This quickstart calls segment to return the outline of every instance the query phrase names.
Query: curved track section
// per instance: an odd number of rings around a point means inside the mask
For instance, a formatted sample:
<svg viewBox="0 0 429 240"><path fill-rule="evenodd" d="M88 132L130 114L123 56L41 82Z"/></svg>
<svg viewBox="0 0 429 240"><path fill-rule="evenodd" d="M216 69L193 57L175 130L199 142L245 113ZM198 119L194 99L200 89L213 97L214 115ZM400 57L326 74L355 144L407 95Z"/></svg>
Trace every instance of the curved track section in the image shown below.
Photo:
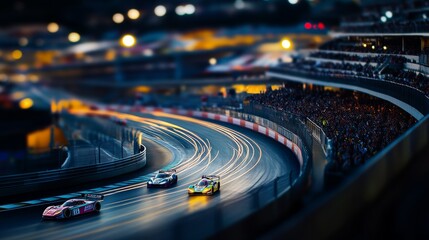
<svg viewBox="0 0 429 240"><path fill-rule="evenodd" d="M39 222L44 207L41 206L4 212L0 213L2 236L8 239L124 239L145 229L161 227L164 222L176 219L222 201L239 197L244 193L291 171L298 171L299 166L292 152L273 140L251 131L236 126L213 123L191 118L163 113L133 115L122 113L105 112L102 114L112 114L118 117L128 119L128 124L141 129L148 137L163 142L170 142L168 147L174 154L173 160L166 168L173 167L177 169L179 180L177 186L169 189L147 189L144 181L130 185L104 191L106 197L100 214L74 218L68 221L54 222ZM219 193L209 197L205 196L187 197L187 186L194 183L204 174L217 174L221 176L221 189ZM157 161L155 156L147 161Z"/></svg>

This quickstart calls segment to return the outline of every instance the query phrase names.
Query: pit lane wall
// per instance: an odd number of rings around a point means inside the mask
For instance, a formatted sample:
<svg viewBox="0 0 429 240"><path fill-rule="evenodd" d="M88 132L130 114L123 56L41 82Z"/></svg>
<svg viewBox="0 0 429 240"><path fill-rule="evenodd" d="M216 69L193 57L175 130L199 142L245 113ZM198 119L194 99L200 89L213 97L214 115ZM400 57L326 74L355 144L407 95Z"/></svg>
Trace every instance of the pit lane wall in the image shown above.
<svg viewBox="0 0 429 240"><path fill-rule="evenodd" d="M276 224L285 214L289 214L300 202L311 184L312 156L311 148L303 143L300 136L293 133L276 123L251 114L245 114L253 119L251 121L209 112L175 109L144 107L118 106L101 106L96 106L105 110L133 112L163 112L192 117L209 119L229 123L256 131L278 141L293 151L300 166L299 174L291 172L275 179L249 192L243 193L240 197L223 202L176 219L165 222L157 228L134 233L126 237L132 239L141 237L163 239L206 239L210 237L215 237L233 239L254 238L255 230L268 228ZM268 127L269 124L276 126L278 131L284 131L284 133L291 134L289 138ZM191 228L197 222L205 223L203 228ZM303 131L307 138L311 138L311 132ZM253 122L259 120L260 125ZM305 129L305 123L302 127Z"/></svg>

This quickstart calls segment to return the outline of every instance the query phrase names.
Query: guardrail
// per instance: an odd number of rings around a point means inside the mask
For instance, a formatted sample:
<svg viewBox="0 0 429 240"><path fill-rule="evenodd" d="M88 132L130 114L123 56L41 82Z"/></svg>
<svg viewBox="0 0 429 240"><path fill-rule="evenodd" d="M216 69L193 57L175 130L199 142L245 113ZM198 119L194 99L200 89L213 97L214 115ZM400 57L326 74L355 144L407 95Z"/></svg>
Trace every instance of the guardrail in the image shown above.
<svg viewBox="0 0 429 240"><path fill-rule="evenodd" d="M332 139L328 138L326 134L321 127L308 118L306 118L306 123L307 127L310 131L312 134L314 138L321 146L324 153L328 160L331 160L333 152L333 145Z"/></svg>
<svg viewBox="0 0 429 240"><path fill-rule="evenodd" d="M119 161L82 167L78 167L32 173L27 174L11 175L0 177L0 195L1 197L21 194L29 192L42 191L59 187L67 187L111 177L118 176L125 173L136 170L146 165L146 149L144 151L132 156Z"/></svg>
<svg viewBox="0 0 429 240"><path fill-rule="evenodd" d="M61 167L74 167L113 161L115 161L131 155L138 152L139 142L141 133L137 130L124 126L120 126L113 122L107 120L103 121L95 121L95 118L87 117L77 117L63 112L60 124L65 131L69 142L68 149L70 153L70 157L67 162Z"/></svg>
<svg viewBox="0 0 429 240"><path fill-rule="evenodd" d="M50 189L67 187L117 176L140 169L146 165L146 147L140 148L144 150L139 151L139 146L143 145L139 142L136 150L136 154L114 161L77 167L73 167L55 170L37 172L24 174L10 175L0 177L0 197L16 195L22 194L30 192L52 190ZM141 135L143 133L140 132L135 134ZM141 139L140 135L137 139Z"/></svg>

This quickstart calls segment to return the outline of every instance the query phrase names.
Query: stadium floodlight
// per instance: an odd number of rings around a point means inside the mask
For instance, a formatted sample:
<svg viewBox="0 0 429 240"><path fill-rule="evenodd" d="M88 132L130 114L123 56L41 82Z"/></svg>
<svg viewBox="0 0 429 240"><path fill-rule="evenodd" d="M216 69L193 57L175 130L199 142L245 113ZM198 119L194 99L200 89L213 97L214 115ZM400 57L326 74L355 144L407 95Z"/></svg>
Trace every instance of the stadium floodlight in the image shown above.
<svg viewBox="0 0 429 240"><path fill-rule="evenodd" d="M127 34L123 36L120 41L121 46L127 47L128 48L133 47L136 43L136 39L133 35L129 34Z"/></svg>
<svg viewBox="0 0 429 240"><path fill-rule="evenodd" d="M393 17L393 13L391 11L387 11L386 10L385 15L387 18L392 18Z"/></svg>
<svg viewBox="0 0 429 240"><path fill-rule="evenodd" d="M281 43L282 47L285 49L290 49L292 45L291 41L287 39L283 39Z"/></svg>
<svg viewBox="0 0 429 240"><path fill-rule="evenodd" d="M167 11L166 7L162 5L159 5L155 7L154 12L156 16L160 17L164 16L167 12Z"/></svg>
<svg viewBox="0 0 429 240"><path fill-rule="evenodd" d="M209 59L209 64L212 65L216 65L217 63L217 59L213 57Z"/></svg>
<svg viewBox="0 0 429 240"><path fill-rule="evenodd" d="M115 23L119 24L123 22L124 21L124 17L123 14L119 13L115 13L117 14L114 14L112 18Z"/></svg>
<svg viewBox="0 0 429 240"><path fill-rule="evenodd" d="M59 28L59 25L57 23L53 22L52 22L47 25L47 29L50 33L54 33L58 32Z"/></svg>
<svg viewBox="0 0 429 240"><path fill-rule="evenodd" d="M130 19L135 20L139 18L140 16L140 12L136 9L130 9L127 13L127 15Z"/></svg>
<svg viewBox="0 0 429 240"><path fill-rule="evenodd" d="M74 43L79 41L80 39L80 35L76 32L72 32L68 35L68 39L69 41Z"/></svg>

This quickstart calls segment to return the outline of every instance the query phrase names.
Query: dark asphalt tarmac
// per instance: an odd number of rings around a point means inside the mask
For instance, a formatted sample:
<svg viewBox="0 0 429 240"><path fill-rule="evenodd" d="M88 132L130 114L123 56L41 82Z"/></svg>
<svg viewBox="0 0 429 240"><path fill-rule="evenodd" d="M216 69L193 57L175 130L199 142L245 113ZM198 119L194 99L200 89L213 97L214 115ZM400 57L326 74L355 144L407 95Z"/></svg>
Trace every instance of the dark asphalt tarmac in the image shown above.
<svg viewBox="0 0 429 240"><path fill-rule="evenodd" d="M153 171L166 164L177 169L179 180L177 186L169 189L147 189L144 182L118 189L114 189L105 193L106 197L100 214L78 217L65 221L40 222L41 216L44 206L22 209L0 213L0 238L5 239L124 239L136 232L155 227L170 219L176 219L214 204L234 198L292 170L298 171L298 164L294 159L293 154L283 146L271 139L246 129L226 124L219 124L181 117L175 117L168 115L157 115L141 114L141 118L134 117L128 120L128 124L141 128L147 137L158 143L168 142L166 147L172 154L165 153L165 149L159 149L164 153L157 156L155 152L151 154L148 168ZM187 197L187 187L200 179L202 174L217 174L221 176L221 191L213 196L207 197Z"/></svg>

